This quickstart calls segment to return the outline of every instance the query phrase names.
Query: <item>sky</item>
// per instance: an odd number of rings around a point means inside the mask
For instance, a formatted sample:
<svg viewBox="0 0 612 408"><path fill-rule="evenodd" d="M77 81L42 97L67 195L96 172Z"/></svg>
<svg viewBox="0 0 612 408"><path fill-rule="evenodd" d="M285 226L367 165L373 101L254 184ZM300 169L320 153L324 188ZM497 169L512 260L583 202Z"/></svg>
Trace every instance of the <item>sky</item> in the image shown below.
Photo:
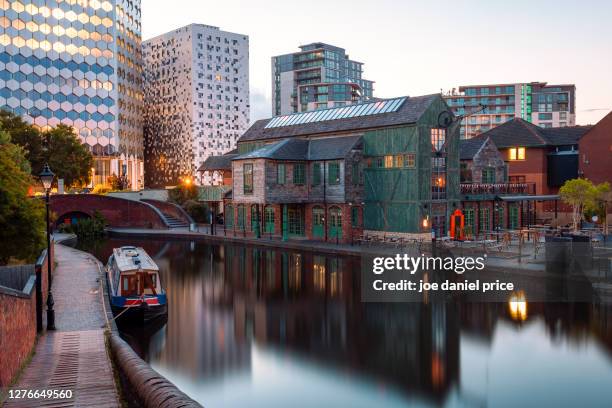
<svg viewBox="0 0 612 408"><path fill-rule="evenodd" d="M449 90L461 85L542 81L551 84L576 83L577 124L594 124L612 109L612 1L600 0L567 1L563 0L453 0L367 0L216 0L142 0L142 32L144 40L192 23L214 25L222 30L248 35L250 42L250 78L251 120L271 117L271 57L297 51L299 45L315 42L324 42L345 48L350 58L365 63L363 78L375 81L374 97L415 96Z"/></svg>

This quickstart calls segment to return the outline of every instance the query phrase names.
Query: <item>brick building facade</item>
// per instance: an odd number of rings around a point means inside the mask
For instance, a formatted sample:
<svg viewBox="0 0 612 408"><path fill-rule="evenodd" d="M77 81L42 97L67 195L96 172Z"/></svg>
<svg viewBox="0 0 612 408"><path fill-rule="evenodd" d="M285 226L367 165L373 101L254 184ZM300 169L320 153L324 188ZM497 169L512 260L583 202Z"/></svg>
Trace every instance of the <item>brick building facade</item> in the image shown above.
<svg viewBox="0 0 612 408"><path fill-rule="evenodd" d="M281 116L255 122L238 142L238 156L232 158L232 192L223 200L226 234L275 234L285 238L308 239L349 243L365 234L422 238L430 238L432 228L439 234L446 235L450 214L459 204L459 178L458 127L447 133L448 123L440 123L441 114L453 117L441 96L435 95L397 98L311 112Z"/></svg>
<svg viewBox="0 0 612 408"><path fill-rule="evenodd" d="M597 184L608 181L612 184L612 112L610 112L594 126L581 137L578 143L580 156L579 159L579 174Z"/></svg>

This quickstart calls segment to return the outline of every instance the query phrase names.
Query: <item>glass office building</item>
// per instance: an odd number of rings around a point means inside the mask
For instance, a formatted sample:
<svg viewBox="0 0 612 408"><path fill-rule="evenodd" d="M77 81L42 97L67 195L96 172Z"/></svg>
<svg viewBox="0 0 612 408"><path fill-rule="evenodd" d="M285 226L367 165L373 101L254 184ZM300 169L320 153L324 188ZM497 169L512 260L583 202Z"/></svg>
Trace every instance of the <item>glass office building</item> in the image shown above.
<svg viewBox="0 0 612 408"><path fill-rule="evenodd" d="M373 89L373 82L362 78L363 63L351 60L344 49L323 43L313 43L300 47L300 52L272 57L272 88L273 102L272 111L275 116L352 104L362 102L372 97Z"/></svg>
<svg viewBox="0 0 612 408"><path fill-rule="evenodd" d="M112 174L127 176L131 189L143 187L142 82L142 67L140 21L140 0L7 0L0 0L0 108L10 111L43 129L63 124L73 127L79 137L94 153L93 184L104 184Z"/></svg>

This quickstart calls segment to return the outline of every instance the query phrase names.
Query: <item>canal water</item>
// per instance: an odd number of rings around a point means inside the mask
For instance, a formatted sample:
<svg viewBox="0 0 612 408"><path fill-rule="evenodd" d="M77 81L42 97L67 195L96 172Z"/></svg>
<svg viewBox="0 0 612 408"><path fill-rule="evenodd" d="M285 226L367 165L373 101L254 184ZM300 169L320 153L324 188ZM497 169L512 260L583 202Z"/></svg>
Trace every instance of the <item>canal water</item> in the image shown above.
<svg viewBox="0 0 612 408"><path fill-rule="evenodd" d="M133 245L143 246L160 267L169 302L168 320L143 329L122 328L122 335L152 367L205 407L432 407L612 407L612 306L595 303L525 303L517 304L452 302L431 304L409 303L361 303L360 259L319 253L256 248L232 244L214 245L203 242L111 238L86 248L105 263L114 246Z"/></svg>

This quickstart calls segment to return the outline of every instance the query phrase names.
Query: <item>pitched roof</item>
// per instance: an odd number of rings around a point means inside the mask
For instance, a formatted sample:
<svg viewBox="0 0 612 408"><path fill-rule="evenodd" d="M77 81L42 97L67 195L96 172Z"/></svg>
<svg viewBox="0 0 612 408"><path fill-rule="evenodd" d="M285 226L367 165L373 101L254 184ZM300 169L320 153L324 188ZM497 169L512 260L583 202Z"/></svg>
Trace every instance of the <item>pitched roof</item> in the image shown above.
<svg viewBox="0 0 612 408"><path fill-rule="evenodd" d="M470 139L464 139L460 140L459 144L460 160L470 160L474 158L474 157L482 147L488 138L475 137Z"/></svg>
<svg viewBox="0 0 612 408"><path fill-rule="evenodd" d="M437 98L441 98L440 94L433 94L424 96L406 97L405 101L397 111L372 115L330 120L278 127L266 128L266 126L273 118L256 121L241 137L238 142L245 142L259 140L266 140L335 132L358 130L388 126L416 123L431 104Z"/></svg>
<svg viewBox="0 0 612 408"><path fill-rule="evenodd" d="M515 118L482 134L473 139L482 139L491 138L498 148L504 148L516 146L534 147L557 146L576 144L579 138L590 129L590 126L579 126L555 128L542 128L519 118Z"/></svg>
<svg viewBox="0 0 612 408"><path fill-rule="evenodd" d="M209 156L204 162L197 170L199 172L210 170L231 170L231 161L234 157L238 156L237 149L233 149L232 151L228 152L223 155L219 156Z"/></svg>
<svg viewBox="0 0 612 408"><path fill-rule="evenodd" d="M286 139L278 142L269 144L245 154L235 157L234 160L255 159L261 158L277 160L296 160L300 161L315 160L329 160L338 159L346 157L350 150L356 147L361 140L361 136L347 136L345 137L319 138L311 140L299 138Z"/></svg>

